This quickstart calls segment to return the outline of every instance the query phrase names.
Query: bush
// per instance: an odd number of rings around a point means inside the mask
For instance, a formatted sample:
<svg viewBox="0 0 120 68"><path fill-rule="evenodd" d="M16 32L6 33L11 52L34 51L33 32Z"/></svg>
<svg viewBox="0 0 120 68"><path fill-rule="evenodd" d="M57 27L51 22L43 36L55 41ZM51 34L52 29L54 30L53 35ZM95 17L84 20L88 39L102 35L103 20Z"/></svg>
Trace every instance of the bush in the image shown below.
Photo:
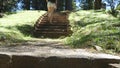
<svg viewBox="0 0 120 68"><path fill-rule="evenodd" d="M119 4L116 9L116 10L120 10L120 4Z"/></svg>

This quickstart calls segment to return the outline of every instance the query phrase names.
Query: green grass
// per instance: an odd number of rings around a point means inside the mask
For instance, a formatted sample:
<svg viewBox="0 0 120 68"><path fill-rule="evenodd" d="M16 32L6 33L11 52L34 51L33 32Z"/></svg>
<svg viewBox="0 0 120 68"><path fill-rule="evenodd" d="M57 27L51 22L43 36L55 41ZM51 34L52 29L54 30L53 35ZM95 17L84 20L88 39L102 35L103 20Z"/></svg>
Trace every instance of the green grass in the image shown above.
<svg viewBox="0 0 120 68"><path fill-rule="evenodd" d="M0 18L0 38L3 37L4 37L9 41L14 42L22 40L27 40L31 38L32 38L33 27L35 23L40 16L46 12L44 11L21 11L16 13L10 14L7 13L3 18Z"/></svg>
<svg viewBox="0 0 120 68"><path fill-rule="evenodd" d="M100 46L105 50L109 50L113 52L120 52L120 18L117 18L102 11L92 11L94 10L85 11L81 10L81 11L74 12L69 15L69 17L71 28L73 32L73 33L70 37L66 37L64 41L66 42L64 43L71 45L71 47L92 47L98 45L96 46ZM21 11L19 12L10 14L8 13L2 18L0 18L0 41L2 37L4 37L10 42L20 42L22 40L29 40L34 39L33 35L32 34L34 25L37 20L41 15L45 13L45 11Z"/></svg>
<svg viewBox="0 0 120 68"><path fill-rule="evenodd" d="M115 52L120 52L120 19L112 16L113 15L106 14L105 12L101 11L94 11L92 10L86 11L80 10L82 11L78 11L70 14L69 18L71 27L73 28L71 28L73 32L73 33L69 38L68 36L65 40L65 43L71 45L73 47L89 47L96 46L96 45L101 47L105 50L109 50Z"/></svg>

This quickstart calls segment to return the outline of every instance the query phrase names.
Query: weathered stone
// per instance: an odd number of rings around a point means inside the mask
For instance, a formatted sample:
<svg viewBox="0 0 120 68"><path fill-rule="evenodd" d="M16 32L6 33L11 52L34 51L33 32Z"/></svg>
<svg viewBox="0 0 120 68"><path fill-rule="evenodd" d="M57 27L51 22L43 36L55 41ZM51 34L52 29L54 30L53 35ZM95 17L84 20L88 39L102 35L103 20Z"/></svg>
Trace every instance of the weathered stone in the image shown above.
<svg viewBox="0 0 120 68"><path fill-rule="evenodd" d="M61 48L57 46L58 47L54 46L57 44L53 44L49 46L37 46L40 45L39 43L38 45L33 47L34 46L19 46L7 47L0 49L1 50L0 55L0 68L108 68L108 64L113 63L120 63L120 58L119 56L109 55L111 54L96 53L92 53L87 51L83 49L67 49ZM2 52L3 51L5 52Z"/></svg>
<svg viewBox="0 0 120 68"><path fill-rule="evenodd" d="M0 18L1 18L5 15L3 13L0 13Z"/></svg>
<svg viewBox="0 0 120 68"><path fill-rule="evenodd" d="M111 63L118 63L119 61L120 60L110 59L92 58L88 58L83 56L82 57L80 56L76 56L78 57L74 56L70 55L72 56L56 56L52 55L54 56L50 55L52 56L48 55L50 56L46 55L46 57L44 54L44 57L39 55L40 56L27 55L29 56L25 55L13 55L12 64L12 68L89 68L87 67L92 68L108 68L108 64Z"/></svg>
<svg viewBox="0 0 120 68"><path fill-rule="evenodd" d="M94 48L98 51L102 51L103 49L99 46L94 46Z"/></svg>
<svg viewBox="0 0 120 68"><path fill-rule="evenodd" d="M120 64L109 64L109 68L120 68Z"/></svg>
<svg viewBox="0 0 120 68"><path fill-rule="evenodd" d="M12 68L38 68L39 64L37 63L40 61L40 57L39 60L37 57L27 56L13 55L12 60Z"/></svg>
<svg viewBox="0 0 120 68"><path fill-rule="evenodd" d="M12 68L89 68L87 67L92 68L107 68L107 63L96 61L86 58L75 58L65 57L55 56L45 57L47 58L43 57L39 57L27 56L22 55L24 56L17 55L19 56L15 56L15 54L13 57Z"/></svg>
<svg viewBox="0 0 120 68"><path fill-rule="evenodd" d="M9 68L10 66L11 61L11 57L8 55L4 54L0 54L0 68Z"/></svg>

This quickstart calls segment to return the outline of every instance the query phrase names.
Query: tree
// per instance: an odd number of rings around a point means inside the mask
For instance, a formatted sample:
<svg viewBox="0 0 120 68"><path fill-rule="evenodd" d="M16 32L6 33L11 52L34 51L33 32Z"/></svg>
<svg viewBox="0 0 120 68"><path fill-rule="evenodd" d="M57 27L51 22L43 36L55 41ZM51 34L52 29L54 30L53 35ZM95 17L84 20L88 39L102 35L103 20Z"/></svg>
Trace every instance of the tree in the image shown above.
<svg viewBox="0 0 120 68"><path fill-rule="evenodd" d="M23 0L24 6L23 5L24 9L29 10L30 10L30 0Z"/></svg>
<svg viewBox="0 0 120 68"><path fill-rule="evenodd" d="M47 8L46 4L47 6L46 1L47 0L32 0L32 4L31 4L33 9L36 10L46 10Z"/></svg>
<svg viewBox="0 0 120 68"><path fill-rule="evenodd" d="M65 10L73 10L72 4L73 0L65 0Z"/></svg>
<svg viewBox="0 0 120 68"><path fill-rule="evenodd" d="M88 9L93 9L93 1L95 0L87 0L88 4Z"/></svg>
<svg viewBox="0 0 120 68"><path fill-rule="evenodd" d="M113 0L107 0L109 4L110 8L110 10L106 11L116 17L118 13L115 9L115 1Z"/></svg>
<svg viewBox="0 0 120 68"><path fill-rule="evenodd" d="M17 6L16 5L16 4L18 0L0 0L0 12L3 12L10 11Z"/></svg>
<svg viewBox="0 0 120 68"><path fill-rule="evenodd" d="M80 4L80 8L84 10L94 9L93 8L93 0L79 0Z"/></svg>
<svg viewBox="0 0 120 68"><path fill-rule="evenodd" d="M94 8L95 10L100 9L101 9L102 4L102 0L94 0Z"/></svg>
<svg viewBox="0 0 120 68"><path fill-rule="evenodd" d="M57 0L57 11L61 11L64 10L65 2L65 0Z"/></svg>

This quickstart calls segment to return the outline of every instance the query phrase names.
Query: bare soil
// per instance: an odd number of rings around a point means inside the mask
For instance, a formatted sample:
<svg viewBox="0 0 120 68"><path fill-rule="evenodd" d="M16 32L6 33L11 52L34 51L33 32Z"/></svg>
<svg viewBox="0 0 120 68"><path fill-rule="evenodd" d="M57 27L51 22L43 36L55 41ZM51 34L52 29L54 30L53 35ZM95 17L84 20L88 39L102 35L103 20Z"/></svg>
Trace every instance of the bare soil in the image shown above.
<svg viewBox="0 0 120 68"><path fill-rule="evenodd" d="M52 39L36 39L34 40L29 40L25 42L19 43L8 43L4 42L0 47L0 52L15 52L19 53L24 52L34 52L39 51L44 52L45 51L49 51L53 49L58 49L65 50L63 49L68 50L66 49L70 50L74 50L78 49L82 52L86 51L84 52L95 53L104 53L102 52L94 50L96 49L90 48L75 48L75 49L70 47L69 45L65 45L61 40L55 39L50 40ZM114 54L112 55L115 55L120 56L120 54L118 53Z"/></svg>

